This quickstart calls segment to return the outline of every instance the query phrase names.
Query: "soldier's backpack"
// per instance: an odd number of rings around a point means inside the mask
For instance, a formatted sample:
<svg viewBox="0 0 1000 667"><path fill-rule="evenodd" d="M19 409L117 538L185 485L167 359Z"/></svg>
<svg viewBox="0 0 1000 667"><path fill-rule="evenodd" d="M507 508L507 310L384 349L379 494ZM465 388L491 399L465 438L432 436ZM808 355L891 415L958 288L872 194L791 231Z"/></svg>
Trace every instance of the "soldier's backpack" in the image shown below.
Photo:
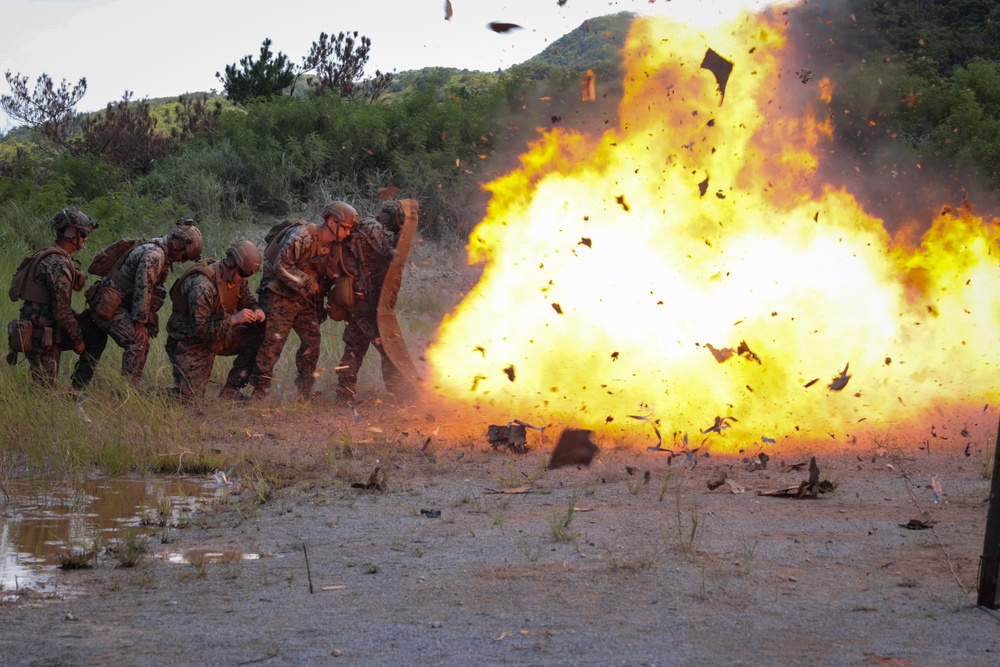
<svg viewBox="0 0 1000 667"><path fill-rule="evenodd" d="M123 238L113 243L99 252L93 259L88 268L89 274L105 277L114 269L119 269L131 251L141 245L150 242L146 239L138 238Z"/></svg>
<svg viewBox="0 0 1000 667"><path fill-rule="evenodd" d="M35 269L40 261L45 257L60 250L53 246L49 246L26 257L19 266L13 278L8 292L9 298L13 301L23 300L46 304L50 302L50 297L47 289L37 283L33 278Z"/></svg>
<svg viewBox="0 0 1000 667"><path fill-rule="evenodd" d="M281 242L290 228L308 225L307 221L300 219L286 219L271 227L264 238L265 248L263 255L272 265L276 262Z"/></svg>

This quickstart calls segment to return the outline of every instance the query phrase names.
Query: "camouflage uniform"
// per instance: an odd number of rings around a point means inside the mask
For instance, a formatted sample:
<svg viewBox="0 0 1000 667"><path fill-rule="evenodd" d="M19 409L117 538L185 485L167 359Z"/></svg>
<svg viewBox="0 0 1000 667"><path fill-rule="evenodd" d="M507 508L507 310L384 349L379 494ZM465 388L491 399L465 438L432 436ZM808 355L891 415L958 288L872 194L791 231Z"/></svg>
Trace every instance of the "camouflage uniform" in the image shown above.
<svg viewBox="0 0 1000 667"><path fill-rule="evenodd" d="M333 279L342 271L341 245L337 243L324 244L319 241L317 227L307 223L291 228L275 241L279 244L274 262L265 256L262 279L258 291L260 306L266 315L264 338L256 357L256 371L252 380L255 398L264 397L273 380L273 372L290 332L295 331L301 342L296 354L297 375L295 382L300 397L307 399L312 397L316 369L320 353L320 314L323 310L323 295ZM318 292L313 289L314 284L319 286Z"/></svg>
<svg viewBox="0 0 1000 667"><path fill-rule="evenodd" d="M89 383L110 337L123 349L121 374L135 384L141 379L149 349L149 339L158 335L158 312L166 297L165 281L172 264L167 248L168 237L161 237L138 246L129 253L120 268L121 279L116 281L112 276L103 276L101 283L113 282L122 294L122 302L110 320L102 320L91 307L83 315L81 321L87 350L78 363L73 375L73 386L82 387Z"/></svg>
<svg viewBox="0 0 1000 667"><path fill-rule="evenodd" d="M228 316L243 308L258 310L259 306L251 294L247 282L243 281L238 290L238 296L232 304L224 304L216 280L193 268L173 287L171 296L181 299L186 306L184 313L176 305L168 321L166 350L173 367L174 391L183 398L199 398L204 395L213 367L216 356L236 356L225 386L238 389L248 384L254 368L255 356L264 334L264 322L231 326ZM214 266L214 273L218 275L220 262Z"/></svg>
<svg viewBox="0 0 1000 667"><path fill-rule="evenodd" d="M26 356L29 362L34 380L42 386L53 387L58 371L62 350L71 350L84 340L78 318L71 306L72 292L81 290L87 278L78 268L68 252L56 246L56 250L39 260L31 278L48 292L48 302L25 300L20 310L20 319L30 321L33 326L32 350Z"/></svg>
<svg viewBox="0 0 1000 667"><path fill-rule="evenodd" d="M367 218L358 223L352 235L351 252L347 254L347 271L355 276L355 306L349 311L343 334L344 352L338 365L338 382L337 399L343 403L354 399L359 370L371 345L380 353L382 377L388 392L395 394L405 388L405 383L399 371L386 354L381 343L377 321L377 309L383 281L392 259L399 235L375 218Z"/></svg>

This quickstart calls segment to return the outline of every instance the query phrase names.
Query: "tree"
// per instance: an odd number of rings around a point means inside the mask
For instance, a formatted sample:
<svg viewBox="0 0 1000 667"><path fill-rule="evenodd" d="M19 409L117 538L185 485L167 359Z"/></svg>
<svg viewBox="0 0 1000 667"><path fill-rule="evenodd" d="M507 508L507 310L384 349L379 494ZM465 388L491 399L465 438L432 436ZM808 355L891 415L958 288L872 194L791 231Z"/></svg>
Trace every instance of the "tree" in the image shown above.
<svg viewBox="0 0 1000 667"><path fill-rule="evenodd" d="M378 99L391 83L393 75L376 70L375 76L368 80L358 83L362 76L370 55L371 41L367 36L359 36L358 30L351 33L340 32L335 38L321 31L319 39L311 45L309 54L303 59L302 72L316 72L310 83L316 95L321 96L328 91L334 91L345 99L359 97L373 102Z"/></svg>
<svg viewBox="0 0 1000 667"><path fill-rule="evenodd" d="M124 169L131 174L149 173L156 159L171 151L171 142L167 136L156 131L157 119L152 116L148 100L144 99L131 103L132 91L126 91L120 101L108 104L103 114L94 115L83 121L83 145L89 154L103 156L109 164Z"/></svg>
<svg viewBox="0 0 1000 667"><path fill-rule="evenodd" d="M225 76L216 71L216 76L223 85L225 96L235 103L242 104L253 100L277 97L292 86L296 77L294 65L289 62L287 56L280 52L273 54L270 49L272 42L268 37L262 43L259 59L255 61L252 55L243 56L238 66L234 64L225 66Z"/></svg>
<svg viewBox="0 0 1000 667"><path fill-rule="evenodd" d="M75 154L74 145L70 142L74 130L76 115L74 109L86 92L87 83L85 78L81 78L77 84L72 86L64 79L57 88L50 76L44 73L38 77L33 91L28 91L28 77L7 70L5 77L12 91L11 95L0 95L0 107L11 117L24 123L59 147L71 154Z"/></svg>

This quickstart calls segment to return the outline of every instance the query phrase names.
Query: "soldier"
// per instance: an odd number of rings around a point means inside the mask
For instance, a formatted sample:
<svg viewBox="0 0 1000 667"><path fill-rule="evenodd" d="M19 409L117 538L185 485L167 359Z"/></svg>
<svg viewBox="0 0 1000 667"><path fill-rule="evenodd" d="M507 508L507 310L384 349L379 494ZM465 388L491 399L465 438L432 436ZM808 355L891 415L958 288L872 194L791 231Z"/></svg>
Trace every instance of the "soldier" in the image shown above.
<svg viewBox="0 0 1000 667"><path fill-rule="evenodd" d="M327 205L322 214L324 224L317 225L300 221L289 221L287 227L273 236L264 252L264 270L258 292L260 304L266 315L264 339L257 354L255 375L252 379L254 399L264 399L271 383L273 371L290 332L294 330L300 338L300 346L296 354L297 375L295 382L300 399L311 400L320 350L320 314L323 310L323 297L334 279L343 274L342 246L349 238L358 216L356 210L345 202L337 201Z"/></svg>
<svg viewBox="0 0 1000 667"><path fill-rule="evenodd" d="M347 404L352 402L355 395L358 373L370 346L374 346L381 356L381 372L387 391L395 396L401 396L407 389L406 382L382 347L377 321L377 309L384 279L395 251L400 232L405 222L405 212L397 200L384 201L380 211L374 218L367 218L359 223L353 234L347 270L356 277L353 308L348 311L343 334L344 352L338 365L338 386L336 398L338 403Z"/></svg>
<svg viewBox="0 0 1000 667"><path fill-rule="evenodd" d="M184 399L197 399L204 395L213 367L216 356L236 356L219 397L231 400L244 399L239 390L250 382L257 350L263 337L265 314L251 294L247 281L261 267L262 255L252 241L236 241L227 249L225 258L214 263L199 261L174 283L170 291L173 311L168 321L166 350L173 367L174 393Z"/></svg>
<svg viewBox="0 0 1000 667"><path fill-rule="evenodd" d="M54 215L49 225L56 233L55 243L24 259L15 276L9 294L12 300L24 300L18 320L10 325L11 354L7 358L9 363L15 363L17 351L24 353L29 362L33 379L41 386L54 387L62 350L72 350L80 356L86 348L78 317L71 307L72 293L83 289L87 276L78 269L71 255L82 248L91 232L98 227L87 215L75 208L67 208Z"/></svg>
<svg viewBox="0 0 1000 667"><path fill-rule="evenodd" d="M134 384L138 383L142 376L149 348L149 339L157 337L159 328L158 312L166 297L165 281L174 262L199 260L203 246L202 235L191 219L181 219L169 235L147 241L139 239L122 255L88 294L88 309L82 317L83 332L88 352L81 357L73 374L73 387L83 388L90 382L110 336L123 351L121 374Z"/></svg>

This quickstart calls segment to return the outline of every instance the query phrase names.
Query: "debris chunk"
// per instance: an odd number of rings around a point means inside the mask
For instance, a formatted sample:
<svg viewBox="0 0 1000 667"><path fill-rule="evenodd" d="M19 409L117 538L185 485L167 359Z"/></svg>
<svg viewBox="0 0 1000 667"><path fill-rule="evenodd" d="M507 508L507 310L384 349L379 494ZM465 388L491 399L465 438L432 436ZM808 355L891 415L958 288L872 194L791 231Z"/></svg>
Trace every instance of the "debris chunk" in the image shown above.
<svg viewBox="0 0 1000 667"><path fill-rule="evenodd" d="M518 455L527 453L530 448L527 443L526 434L526 428L524 424L519 422L512 422L507 425L488 425L487 436L492 448L497 449L503 448L513 453Z"/></svg>
<svg viewBox="0 0 1000 667"><path fill-rule="evenodd" d="M701 64L701 68L710 70L715 76L722 99L720 103L724 98L726 86L733 69L733 63L727 60L710 48L707 51Z"/></svg>
<svg viewBox="0 0 1000 667"><path fill-rule="evenodd" d="M547 469L555 469L566 466L575 465L589 466L594 457L599 450L598 446L590 440L592 430L582 429L572 429L568 428L563 431L550 459Z"/></svg>

